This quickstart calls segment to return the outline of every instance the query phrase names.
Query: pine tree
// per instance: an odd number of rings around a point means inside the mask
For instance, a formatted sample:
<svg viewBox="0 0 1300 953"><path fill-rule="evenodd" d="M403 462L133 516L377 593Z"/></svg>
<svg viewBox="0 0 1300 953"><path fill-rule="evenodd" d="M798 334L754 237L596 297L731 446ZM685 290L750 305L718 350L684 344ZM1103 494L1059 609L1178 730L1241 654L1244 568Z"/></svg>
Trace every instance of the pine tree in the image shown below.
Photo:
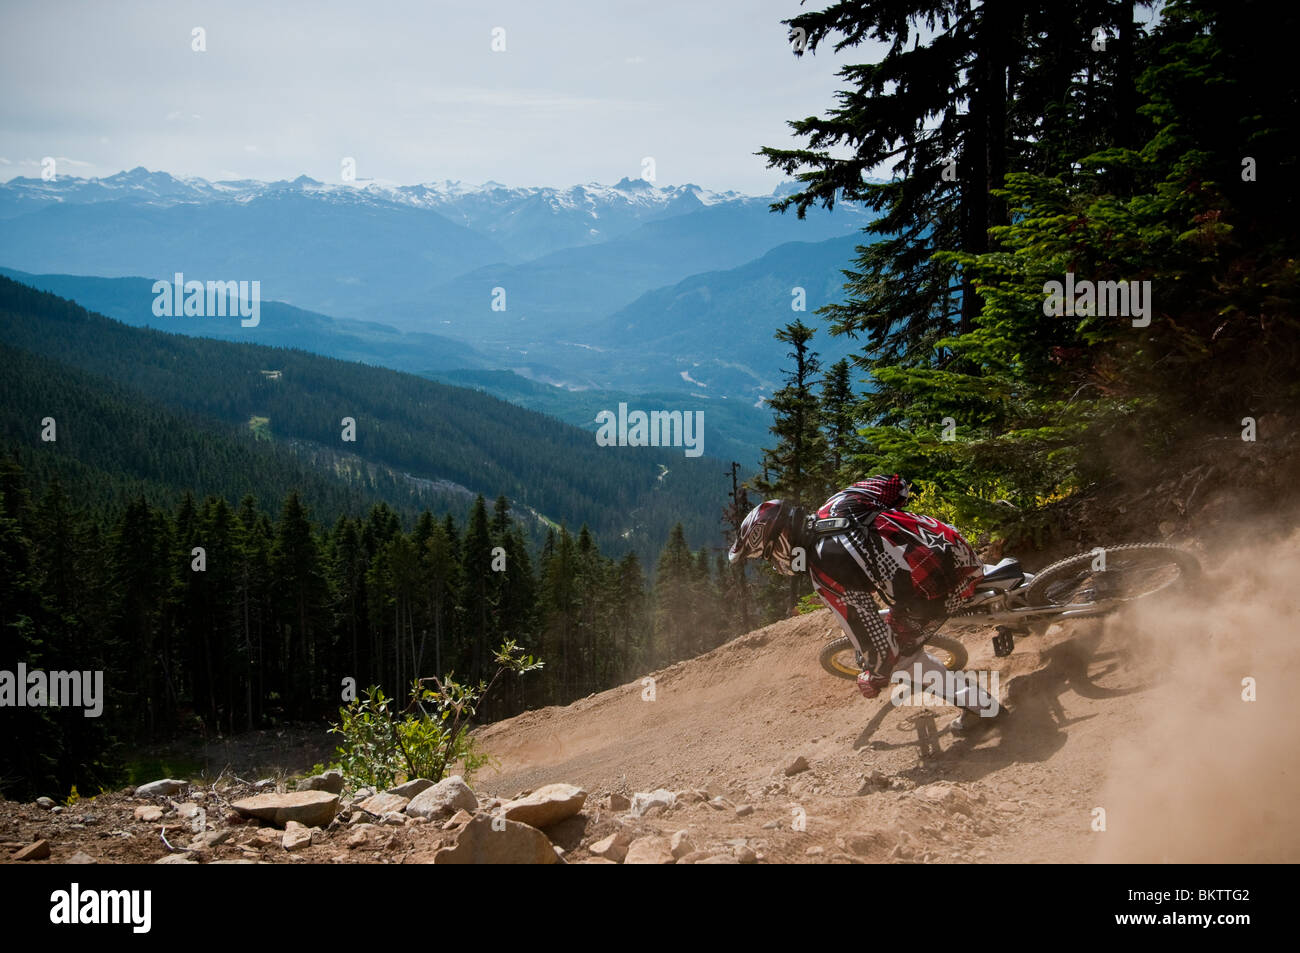
<svg viewBox="0 0 1300 953"><path fill-rule="evenodd" d="M687 657L692 640L696 637L693 583L696 575L694 559L685 538L683 526L679 523L673 529L661 553L656 567L654 583L654 639L650 655L650 666L655 667Z"/></svg>
<svg viewBox="0 0 1300 953"><path fill-rule="evenodd" d="M807 507L819 504L829 483L826 472L826 440L820 429L821 418L817 398L813 390L820 368L818 356L808 345L815 332L798 319L776 333L776 338L792 346L788 355L795 364L786 374L786 385L774 393L769 402L775 420L770 430L778 439L776 447L762 451L764 475L750 481L757 490Z"/></svg>

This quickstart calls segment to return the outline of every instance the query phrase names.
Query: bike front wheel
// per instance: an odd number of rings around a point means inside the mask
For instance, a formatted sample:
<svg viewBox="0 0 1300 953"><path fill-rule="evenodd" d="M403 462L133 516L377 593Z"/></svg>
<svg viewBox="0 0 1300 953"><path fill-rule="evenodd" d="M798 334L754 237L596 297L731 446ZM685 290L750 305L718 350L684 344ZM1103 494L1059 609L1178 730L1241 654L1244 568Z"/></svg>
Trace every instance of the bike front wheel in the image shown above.
<svg viewBox="0 0 1300 953"><path fill-rule="evenodd" d="M841 636L823 645L820 653L819 660L824 670L837 677L855 680L862 670L856 662L856 650L847 636ZM934 656L950 671L964 668L968 660L968 652L965 646L955 638L937 634L927 638L923 644L923 650ZM867 652L867 668L874 670L875 664L874 653Z"/></svg>

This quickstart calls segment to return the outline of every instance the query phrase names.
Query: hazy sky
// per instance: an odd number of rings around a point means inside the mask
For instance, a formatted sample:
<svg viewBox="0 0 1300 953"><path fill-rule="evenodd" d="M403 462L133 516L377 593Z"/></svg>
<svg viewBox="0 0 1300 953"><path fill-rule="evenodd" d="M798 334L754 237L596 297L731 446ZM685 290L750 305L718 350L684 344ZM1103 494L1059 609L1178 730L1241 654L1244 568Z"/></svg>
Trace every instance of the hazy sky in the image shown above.
<svg viewBox="0 0 1300 953"><path fill-rule="evenodd" d="M875 47L795 58L779 21L801 11L797 0L598 0L470 2L177 2L0 0L0 179L39 174L41 157L57 156L62 175L100 176L139 166L211 179L311 177L339 182L342 157L355 157L357 178L409 183L448 179L557 186L641 176L643 157L654 157L657 185L696 183L707 188L768 193L781 178L753 154L760 146L792 143L784 121L826 111L839 84L833 73L842 64L879 58ZM195 27L206 30L206 53L191 50ZM492 52L493 29L505 29L505 52Z"/></svg>

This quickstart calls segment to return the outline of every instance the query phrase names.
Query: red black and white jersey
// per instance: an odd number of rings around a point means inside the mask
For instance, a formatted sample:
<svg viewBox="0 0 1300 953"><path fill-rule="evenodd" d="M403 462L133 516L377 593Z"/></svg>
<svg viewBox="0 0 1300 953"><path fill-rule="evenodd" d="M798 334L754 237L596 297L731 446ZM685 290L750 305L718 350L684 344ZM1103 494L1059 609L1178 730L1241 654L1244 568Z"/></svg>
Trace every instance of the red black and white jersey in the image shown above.
<svg viewBox="0 0 1300 953"><path fill-rule="evenodd" d="M849 529L817 538L809 555L809 568L816 591L839 617L842 625L860 649L868 642L886 659L898 658L900 637L909 647L934 629L973 594L976 581L983 573L982 561L955 528L933 518L893 508L905 498L906 484L896 476L864 480L835 494L818 511L817 518L849 517ZM891 606L887 616L881 617L871 593L877 593Z"/></svg>

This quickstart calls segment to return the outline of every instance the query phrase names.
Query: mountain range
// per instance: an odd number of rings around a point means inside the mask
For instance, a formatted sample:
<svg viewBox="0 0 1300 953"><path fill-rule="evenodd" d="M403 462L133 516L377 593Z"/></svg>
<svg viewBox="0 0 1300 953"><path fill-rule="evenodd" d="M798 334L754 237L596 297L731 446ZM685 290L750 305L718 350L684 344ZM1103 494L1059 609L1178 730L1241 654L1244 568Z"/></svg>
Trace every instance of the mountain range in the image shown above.
<svg viewBox="0 0 1300 953"><path fill-rule="evenodd" d="M611 401L652 397L668 409L701 404L714 410L713 449L752 466L767 435L765 399L780 383L786 348L772 338L776 329L797 317L816 327L815 309L836 299L869 215L851 203L797 217L771 213L769 205L789 184L766 198L625 179L614 185L516 188L448 182L401 186L369 182L329 184L303 176L288 182L208 181L139 168L102 178L14 179L0 185L0 263L9 275L134 325L281 346L453 380L473 371L474 386L589 428ZM215 319L156 317L151 284L180 272L189 280L258 280L265 311L256 329ZM814 344L826 363L853 350L854 342L819 335ZM795 289L803 289L807 311L792 311ZM528 378L532 387L493 371Z"/></svg>

